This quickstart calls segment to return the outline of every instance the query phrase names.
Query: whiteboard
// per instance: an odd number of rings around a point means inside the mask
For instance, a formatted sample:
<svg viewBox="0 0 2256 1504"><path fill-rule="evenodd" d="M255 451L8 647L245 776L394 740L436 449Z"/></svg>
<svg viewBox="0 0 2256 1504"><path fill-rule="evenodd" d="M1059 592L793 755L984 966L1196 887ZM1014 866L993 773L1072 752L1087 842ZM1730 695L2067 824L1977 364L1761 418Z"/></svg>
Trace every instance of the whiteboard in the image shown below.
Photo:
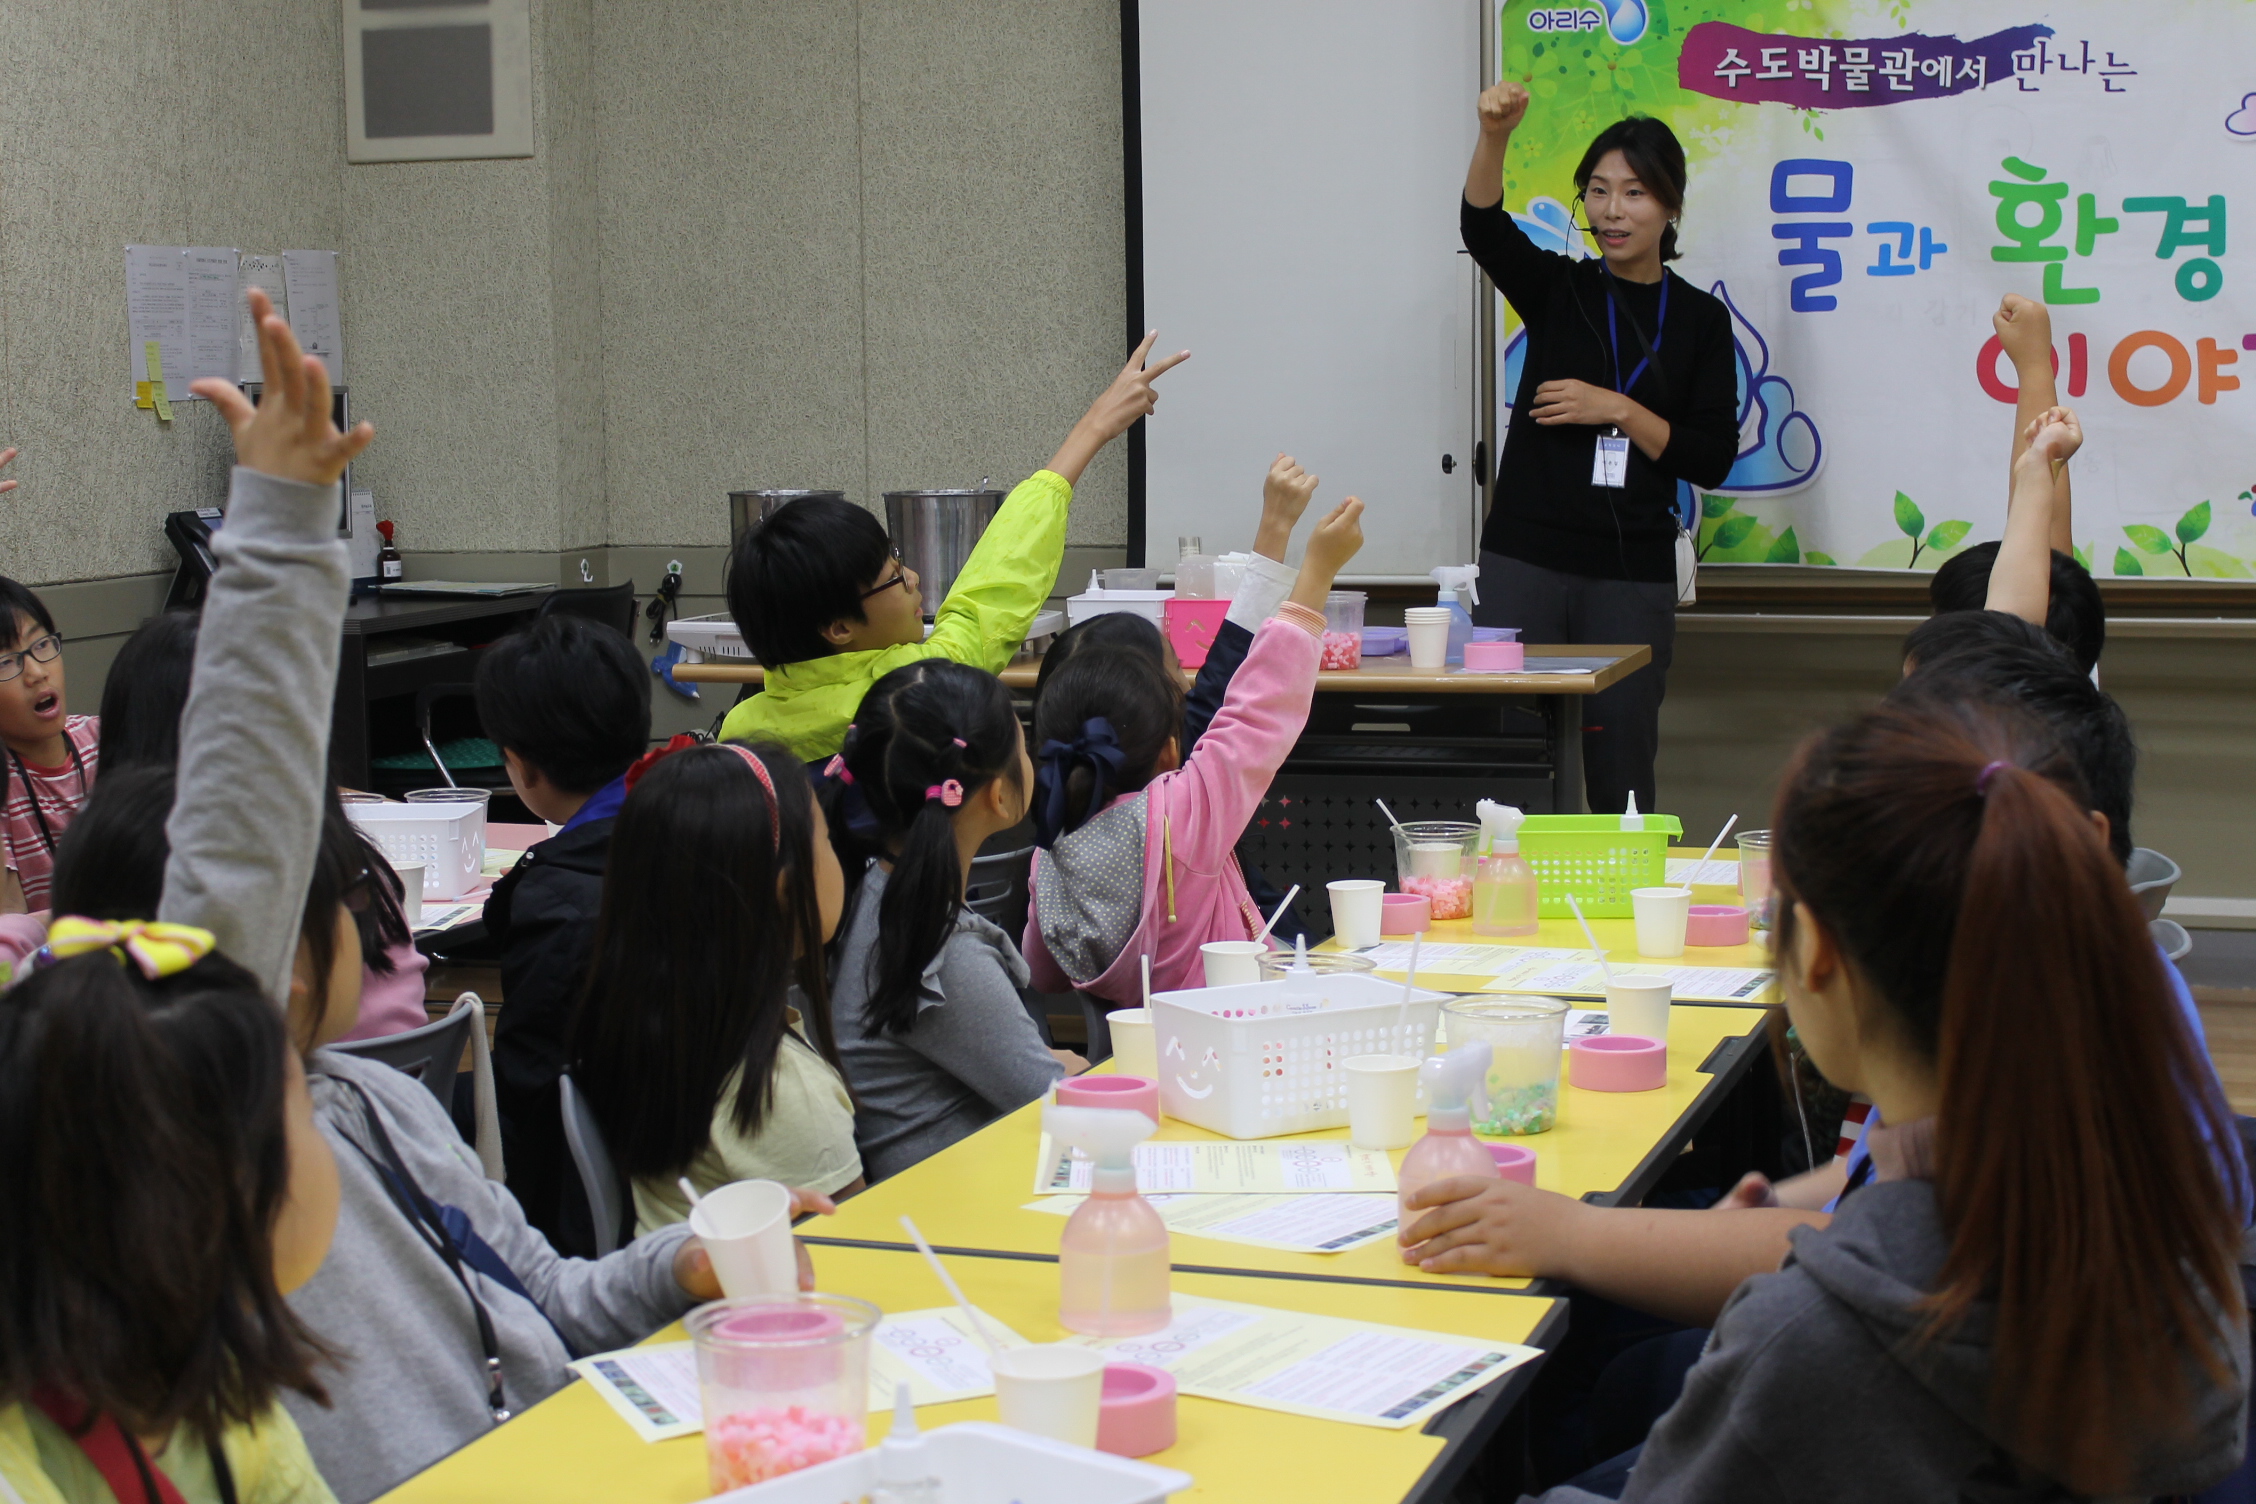
<svg viewBox="0 0 2256 1504"><path fill-rule="evenodd" d="M1262 478L1278 450L1289 452L1323 478L1312 515L1352 493L1366 501L1365 544L1348 577L1374 583L1473 560L1479 501L1475 466L1478 273L1461 249L1457 210L1474 133L1480 57L1480 0L1139 0L1144 324L1160 331L1158 350L1192 349L1193 358L1163 380L1160 409L1146 426L1146 562L1170 566L1178 535L1201 535L1209 552L1250 547Z"/></svg>

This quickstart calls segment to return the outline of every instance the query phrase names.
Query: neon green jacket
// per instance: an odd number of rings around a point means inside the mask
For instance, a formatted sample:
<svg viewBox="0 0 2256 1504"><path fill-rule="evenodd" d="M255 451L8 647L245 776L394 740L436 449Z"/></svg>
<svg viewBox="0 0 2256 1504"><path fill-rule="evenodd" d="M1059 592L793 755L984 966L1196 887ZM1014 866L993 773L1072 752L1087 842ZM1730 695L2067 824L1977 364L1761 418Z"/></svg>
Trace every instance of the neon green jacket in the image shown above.
<svg viewBox="0 0 2256 1504"><path fill-rule="evenodd" d="M867 690L886 673L925 658L942 657L997 673L1012 660L1055 582L1061 566L1072 485L1061 476L1043 469L1016 487L998 510L935 615L934 629L922 643L838 654L765 669L764 690L734 708L722 724L723 741L774 741L809 762L837 752Z"/></svg>

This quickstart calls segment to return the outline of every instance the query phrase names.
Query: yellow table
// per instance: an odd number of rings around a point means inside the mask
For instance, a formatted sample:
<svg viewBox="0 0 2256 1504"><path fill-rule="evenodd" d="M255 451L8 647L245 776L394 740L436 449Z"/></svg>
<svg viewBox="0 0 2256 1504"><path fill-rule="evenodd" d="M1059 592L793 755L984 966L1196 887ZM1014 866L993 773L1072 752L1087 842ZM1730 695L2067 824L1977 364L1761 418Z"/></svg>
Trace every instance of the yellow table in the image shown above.
<svg viewBox="0 0 2256 1504"><path fill-rule="evenodd" d="M1584 1092L1562 1081L1558 1125L1550 1132L1514 1140L1536 1151L1538 1187L1577 1196L1598 1193L1611 1202L1640 1200L1763 1047L1763 1012L1742 1007L1680 1006L1672 1009L1669 1083L1658 1091L1625 1094ZM1021 1208L1031 1201L1042 1105L1035 1102L843 1203L835 1216L810 1219L799 1230L810 1245L857 1243L898 1249L910 1246L898 1219L907 1213L930 1242L941 1248L1053 1259L1066 1218ZM1527 1289L1527 1283L1474 1275L1433 1275L1404 1263L1390 1238L1332 1255L1263 1248L1176 1232L1172 1250L1177 1268L1280 1273L1300 1278L1427 1287L1451 1284L1496 1290ZM1222 1136L1169 1117L1157 1136L1160 1140L1211 1141ZM1308 1140L1345 1140L1345 1128L1296 1136Z"/></svg>
<svg viewBox="0 0 2256 1504"><path fill-rule="evenodd" d="M1524 1389L1537 1365L1530 1362L1442 1413L1422 1432L1353 1426L1187 1397L1178 1404L1178 1444L1148 1460L1191 1474L1197 1482L1176 1500L1363 1504L1394 1499L1444 1500L1482 1442ZM644 1444L585 1383L575 1383L488 1435L444 1459L384 1497L395 1504L543 1504L561 1500L600 1499L609 1504L685 1504L708 1497L702 1436ZM1564 1302L1529 1296L1494 1298L1447 1290L1371 1289L1261 1277L1177 1274L1177 1292L1536 1346L1554 1343L1564 1330ZM822 1289L867 1299L891 1312L946 1305L947 1295L918 1254L827 1248L816 1255ZM1066 1335L1056 1324L1057 1288L1053 1270L1032 1278L1024 1265L1006 1260L958 1257L949 1266L971 1300L1030 1340L1051 1341ZM920 1408L920 1427L997 1418L990 1398ZM651 1340L680 1340L677 1326ZM882 1416L870 1439L882 1436Z"/></svg>

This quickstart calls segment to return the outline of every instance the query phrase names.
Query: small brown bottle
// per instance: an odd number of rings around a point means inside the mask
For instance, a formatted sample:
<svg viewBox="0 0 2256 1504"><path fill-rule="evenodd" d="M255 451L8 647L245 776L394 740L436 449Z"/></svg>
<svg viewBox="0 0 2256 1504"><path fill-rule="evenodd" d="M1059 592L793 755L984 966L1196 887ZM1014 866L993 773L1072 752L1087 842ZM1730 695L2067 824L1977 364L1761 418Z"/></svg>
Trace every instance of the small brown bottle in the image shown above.
<svg viewBox="0 0 2256 1504"><path fill-rule="evenodd" d="M400 581L404 575L404 562L394 542L395 524L388 519L377 523L376 528L383 540L378 556L378 575L380 580L387 583Z"/></svg>

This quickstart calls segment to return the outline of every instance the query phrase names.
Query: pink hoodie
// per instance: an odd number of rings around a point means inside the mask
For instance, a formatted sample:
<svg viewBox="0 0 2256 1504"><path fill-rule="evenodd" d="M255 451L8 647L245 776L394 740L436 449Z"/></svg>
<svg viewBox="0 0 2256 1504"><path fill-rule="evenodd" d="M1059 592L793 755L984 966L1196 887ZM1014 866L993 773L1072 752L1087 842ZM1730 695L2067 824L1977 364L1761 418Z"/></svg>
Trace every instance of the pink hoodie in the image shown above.
<svg viewBox="0 0 2256 1504"><path fill-rule="evenodd" d="M1155 778L1142 792L1148 796L1142 917L1135 933L1106 972L1083 990L1130 1007L1141 1005L1141 957L1151 956L1154 992L1204 985L1200 946L1209 941L1249 939L1264 921L1251 902L1233 850L1306 723L1320 662L1323 618L1290 602L1262 626L1229 687L1224 702L1183 767ZM1064 992L1074 988L1043 941L1038 913L1031 902L1023 949L1037 991Z"/></svg>

